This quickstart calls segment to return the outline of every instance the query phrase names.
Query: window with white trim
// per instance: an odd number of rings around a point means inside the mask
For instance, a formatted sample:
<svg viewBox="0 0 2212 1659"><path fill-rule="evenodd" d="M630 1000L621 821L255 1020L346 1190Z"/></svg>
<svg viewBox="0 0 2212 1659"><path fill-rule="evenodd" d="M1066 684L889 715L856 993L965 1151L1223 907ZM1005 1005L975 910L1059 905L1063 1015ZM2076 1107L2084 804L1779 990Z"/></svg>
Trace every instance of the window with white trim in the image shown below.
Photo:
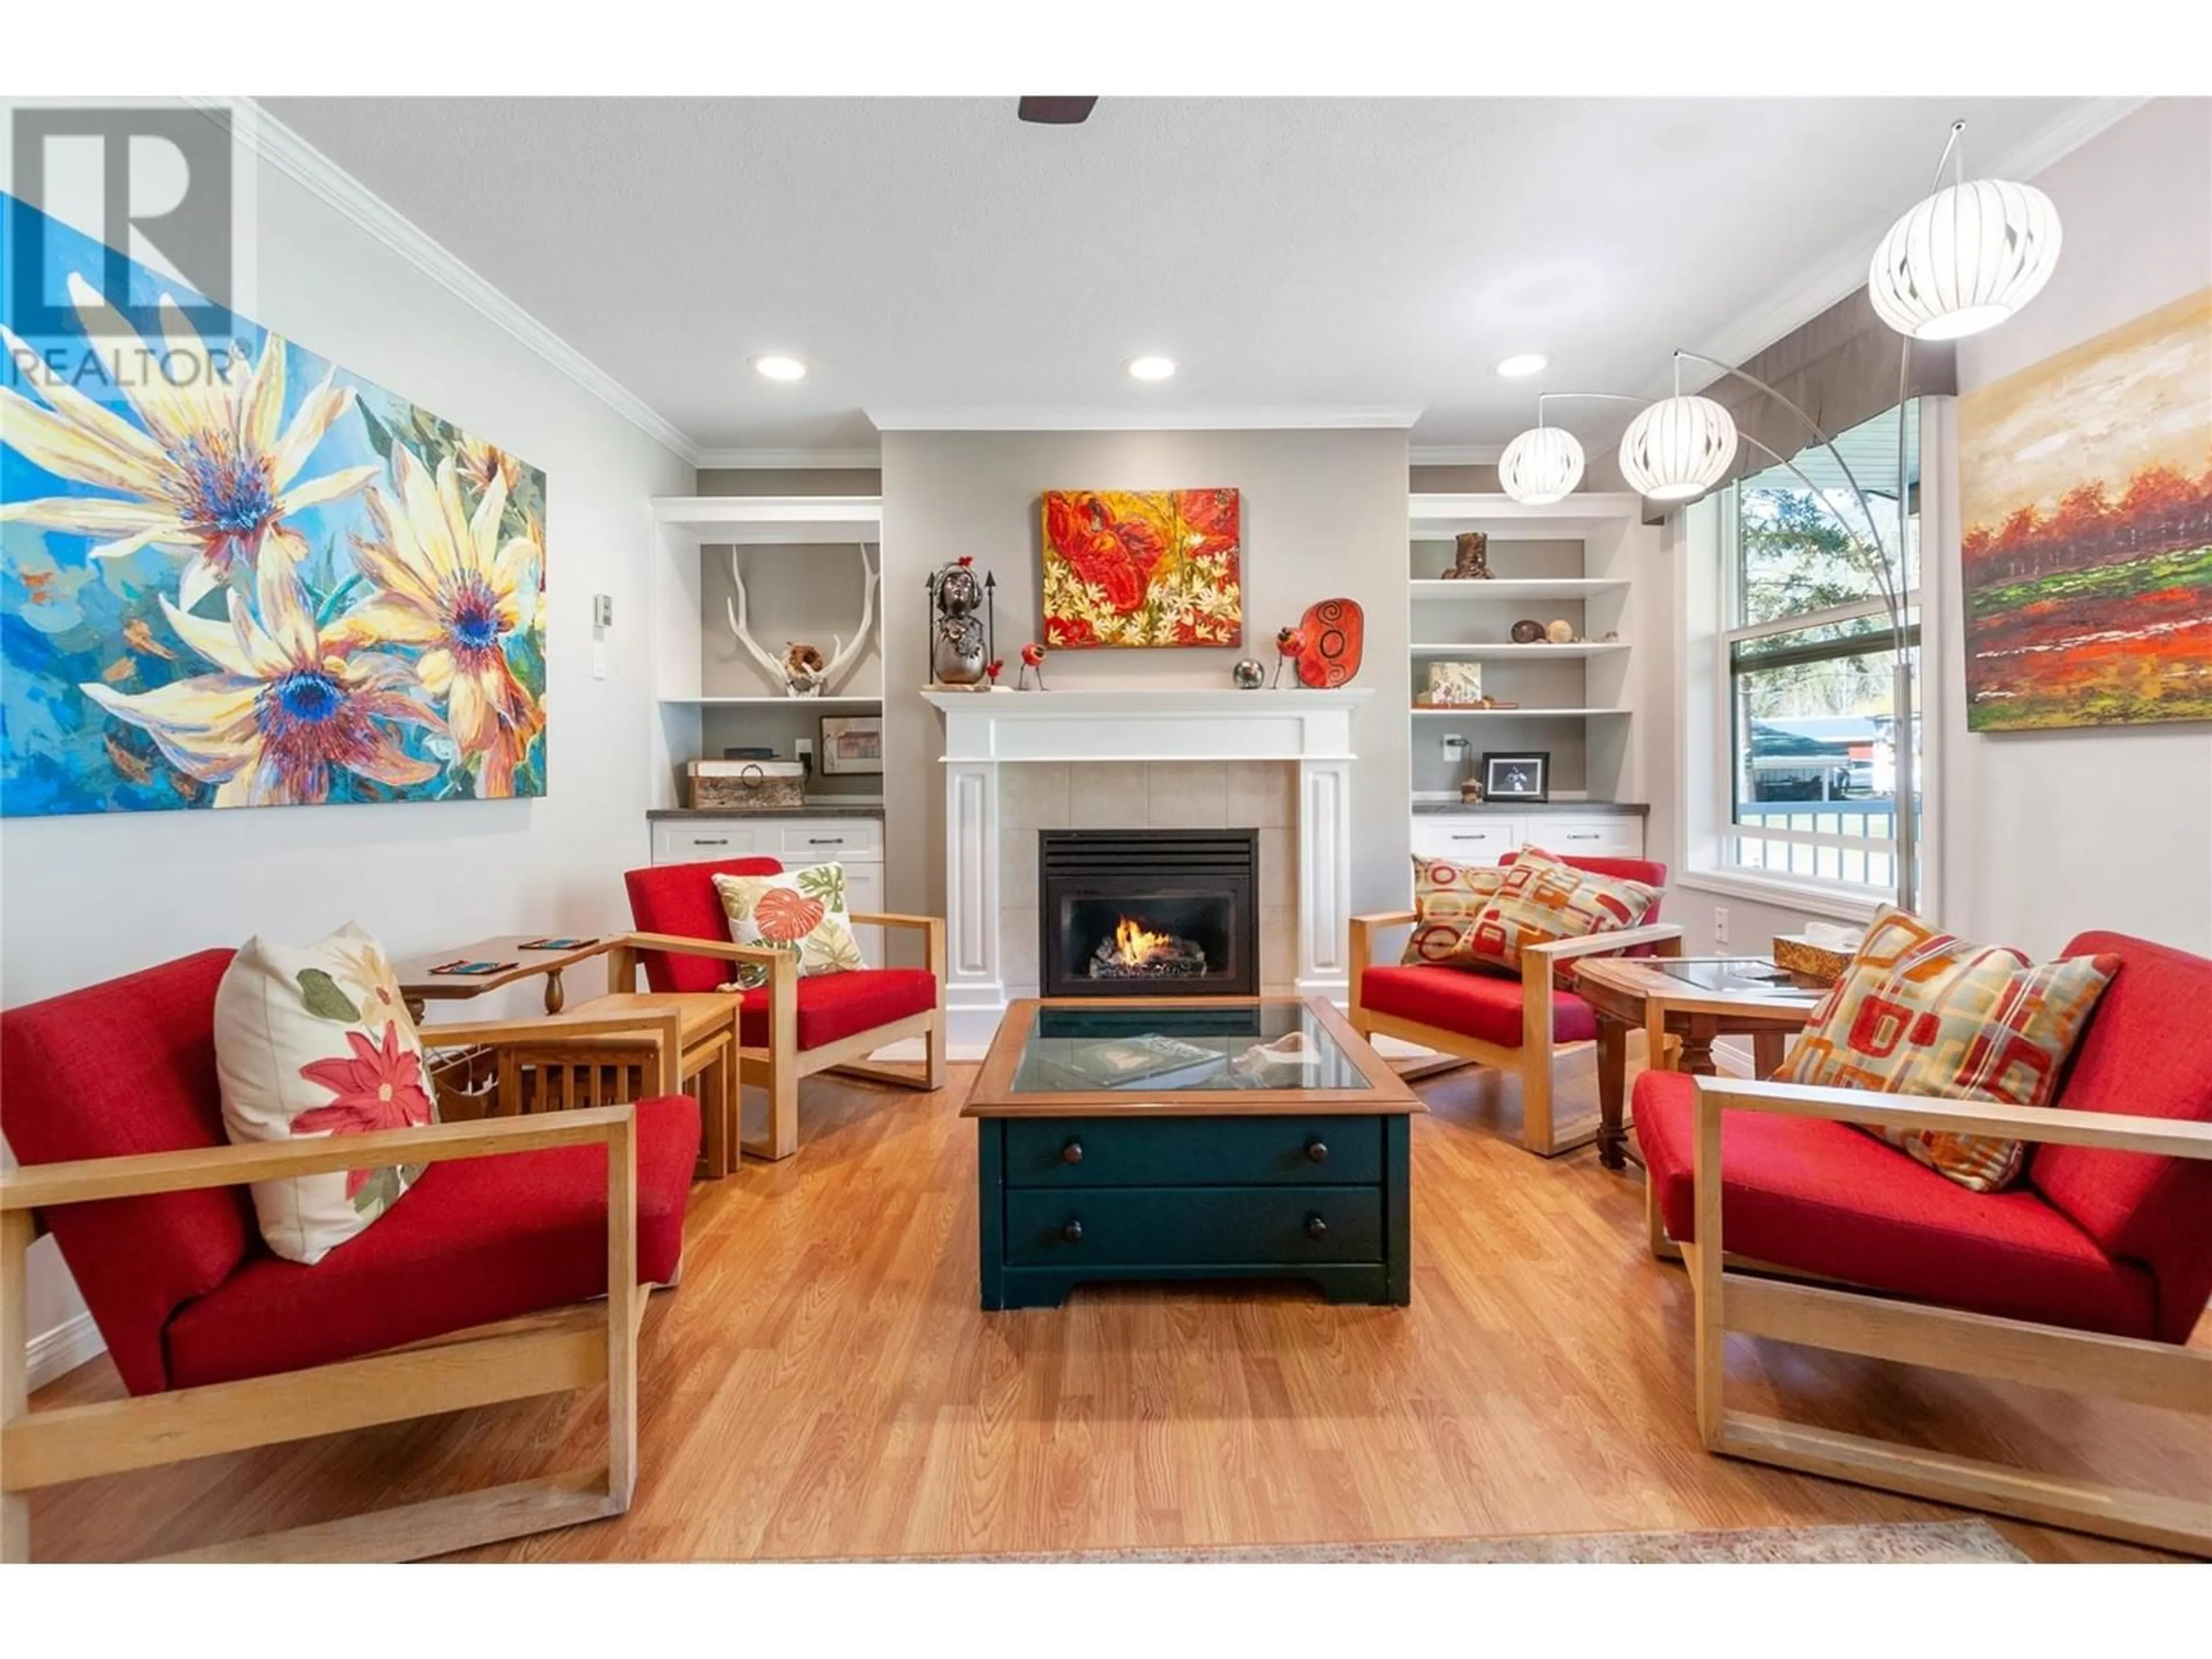
<svg viewBox="0 0 2212 1659"><path fill-rule="evenodd" d="M1716 817L1717 868L1875 900L1895 888L1895 785L1899 764L1912 766L1917 827L1923 771L1919 698L1909 732L1898 732L1893 692L1898 631L1867 544L1876 543L1895 572L1899 490L1905 491L1905 646L1917 669L1918 653L1918 406L1916 399L1838 434L1835 452L1813 446L1741 480L1721 501L1722 618L1727 766L1714 769L1725 797ZM1899 467L1899 421L1905 422L1905 476Z"/></svg>

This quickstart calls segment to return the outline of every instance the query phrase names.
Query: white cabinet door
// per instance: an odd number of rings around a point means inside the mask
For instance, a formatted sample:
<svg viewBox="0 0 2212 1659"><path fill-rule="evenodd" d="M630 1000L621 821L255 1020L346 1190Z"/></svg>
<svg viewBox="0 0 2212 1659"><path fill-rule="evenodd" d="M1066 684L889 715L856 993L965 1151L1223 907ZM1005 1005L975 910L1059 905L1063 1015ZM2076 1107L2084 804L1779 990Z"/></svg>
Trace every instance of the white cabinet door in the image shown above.
<svg viewBox="0 0 2212 1659"><path fill-rule="evenodd" d="M1546 849L1564 856L1643 857L1643 820L1635 817L1609 816L1584 818L1561 817L1538 825L1535 838Z"/></svg>
<svg viewBox="0 0 2212 1659"><path fill-rule="evenodd" d="M1502 855L1516 848L1523 841L1523 824L1520 819L1471 815L1415 817L1413 823L1412 850L1416 855L1427 860L1446 860L1468 865L1496 865Z"/></svg>
<svg viewBox="0 0 2212 1659"><path fill-rule="evenodd" d="M880 912L884 910L884 866L878 862L848 862L844 864L848 910L854 912ZM866 965L876 968L884 965L884 928L871 927L854 927L855 939Z"/></svg>
<svg viewBox="0 0 2212 1659"><path fill-rule="evenodd" d="M719 860L755 855L758 850L776 851L772 841L763 848L757 844L755 822L743 819L685 818L656 820L653 825L653 861L657 865Z"/></svg>
<svg viewBox="0 0 2212 1659"><path fill-rule="evenodd" d="M880 860L883 844L880 823L872 819L817 819L775 825L781 855L789 863L839 861L861 856Z"/></svg>

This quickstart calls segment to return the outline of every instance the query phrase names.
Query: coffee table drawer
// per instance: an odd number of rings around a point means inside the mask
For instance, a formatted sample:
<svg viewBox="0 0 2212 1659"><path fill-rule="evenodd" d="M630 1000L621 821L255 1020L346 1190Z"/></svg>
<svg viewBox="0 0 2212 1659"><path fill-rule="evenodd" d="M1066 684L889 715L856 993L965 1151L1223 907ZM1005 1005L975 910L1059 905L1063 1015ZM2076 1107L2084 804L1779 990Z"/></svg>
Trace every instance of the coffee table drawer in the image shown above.
<svg viewBox="0 0 2212 1659"><path fill-rule="evenodd" d="M1273 1117L1143 1117L1018 1119L1007 1121L1005 1180L1011 1188L1230 1186L1251 1184L1357 1185L1379 1183L1382 1178L1382 1121L1372 1116L1294 1116Z"/></svg>
<svg viewBox="0 0 2212 1659"><path fill-rule="evenodd" d="M1009 1191L1006 1195L1006 1259L1010 1265L1105 1269L1169 1265L1218 1266L1379 1261L1383 1259L1382 1194L1379 1188L1215 1188Z"/></svg>

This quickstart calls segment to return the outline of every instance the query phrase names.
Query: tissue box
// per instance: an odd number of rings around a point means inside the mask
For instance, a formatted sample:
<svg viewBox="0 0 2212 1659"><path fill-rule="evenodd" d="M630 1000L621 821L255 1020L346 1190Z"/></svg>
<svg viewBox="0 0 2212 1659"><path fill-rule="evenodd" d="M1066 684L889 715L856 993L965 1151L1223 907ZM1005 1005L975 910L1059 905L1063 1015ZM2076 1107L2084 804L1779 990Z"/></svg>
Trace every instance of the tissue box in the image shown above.
<svg viewBox="0 0 2212 1659"><path fill-rule="evenodd" d="M1816 986L1827 987L1840 978L1853 952L1801 936L1774 936L1771 952L1776 965Z"/></svg>

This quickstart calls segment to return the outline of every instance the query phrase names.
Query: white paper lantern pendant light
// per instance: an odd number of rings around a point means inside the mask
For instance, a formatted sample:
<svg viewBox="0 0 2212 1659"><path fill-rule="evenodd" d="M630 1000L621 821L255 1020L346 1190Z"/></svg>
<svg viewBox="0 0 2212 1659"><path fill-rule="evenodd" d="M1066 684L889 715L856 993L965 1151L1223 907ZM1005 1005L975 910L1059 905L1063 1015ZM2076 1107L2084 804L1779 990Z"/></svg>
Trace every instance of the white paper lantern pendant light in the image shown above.
<svg viewBox="0 0 2212 1659"><path fill-rule="evenodd" d="M1498 462L1499 486L1509 497L1525 505L1547 505L1562 500L1575 489L1583 474L1585 458L1582 446L1571 433L1543 424L1543 398L1538 398L1539 425L1520 434L1507 447Z"/></svg>
<svg viewBox="0 0 2212 1659"><path fill-rule="evenodd" d="M1726 474L1737 450L1737 432L1729 411L1715 400L1680 392L1680 357L1674 361L1675 395L1648 405L1634 417L1620 443L1618 459L1624 477L1640 495L1657 501L1686 501L1706 492Z"/></svg>
<svg viewBox="0 0 2212 1659"><path fill-rule="evenodd" d="M2045 286L2058 262L2062 237L2058 213L2049 198L2033 185L1991 179L1963 180L1961 162L1952 185L1936 191L1900 216L1878 246L1869 266L1869 298L1885 324L1911 338L1935 341L1960 338L1996 325L2024 306ZM1954 125L1944 159L1956 153L1962 123Z"/></svg>

